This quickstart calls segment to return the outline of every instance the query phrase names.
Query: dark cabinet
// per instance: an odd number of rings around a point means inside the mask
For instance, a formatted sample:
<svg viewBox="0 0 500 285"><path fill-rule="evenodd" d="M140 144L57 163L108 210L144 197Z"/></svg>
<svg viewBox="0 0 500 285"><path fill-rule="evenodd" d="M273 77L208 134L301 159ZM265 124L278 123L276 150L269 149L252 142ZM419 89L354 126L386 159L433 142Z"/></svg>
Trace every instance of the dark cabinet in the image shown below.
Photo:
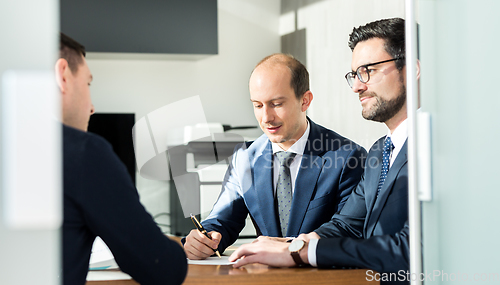
<svg viewBox="0 0 500 285"><path fill-rule="evenodd" d="M218 54L217 27L217 0L79 0L61 0L60 6L61 31L85 45L88 52L145 53L194 54Z"/></svg>

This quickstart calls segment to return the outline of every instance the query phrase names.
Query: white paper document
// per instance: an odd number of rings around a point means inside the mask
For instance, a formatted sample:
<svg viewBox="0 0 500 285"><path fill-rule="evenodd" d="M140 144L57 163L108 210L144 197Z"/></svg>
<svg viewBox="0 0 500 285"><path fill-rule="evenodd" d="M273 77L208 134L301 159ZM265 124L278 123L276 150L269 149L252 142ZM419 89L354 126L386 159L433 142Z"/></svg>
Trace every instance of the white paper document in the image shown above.
<svg viewBox="0 0 500 285"><path fill-rule="evenodd" d="M119 271L104 270L102 271L89 271L87 277L87 281L98 281L117 280L128 280L132 279L131 276L123 272Z"/></svg>
<svg viewBox="0 0 500 285"><path fill-rule="evenodd" d="M188 264L203 265L231 265L236 263L228 261L229 256L222 256L222 258L220 258L216 256L212 257L210 257L204 260L194 260L186 259L188 260Z"/></svg>
<svg viewBox="0 0 500 285"><path fill-rule="evenodd" d="M117 269L119 268L117 264L114 259L113 255L107 246L101 238L97 237L94 242L90 259L89 266L89 270L102 270Z"/></svg>

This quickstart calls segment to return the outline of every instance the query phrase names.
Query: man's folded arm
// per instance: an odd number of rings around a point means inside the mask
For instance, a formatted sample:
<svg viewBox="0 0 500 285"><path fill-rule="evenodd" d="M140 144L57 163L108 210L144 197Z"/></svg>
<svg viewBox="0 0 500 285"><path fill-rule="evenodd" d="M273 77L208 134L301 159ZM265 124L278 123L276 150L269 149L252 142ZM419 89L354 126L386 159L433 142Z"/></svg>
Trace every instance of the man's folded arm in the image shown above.
<svg viewBox="0 0 500 285"><path fill-rule="evenodd" d="M338 191L337 192L337 201L339 201L335 210L337 212L342 209L346 202L349 198L351 194L356 188L359 183L364 171L364 165L367 154L365 149L361 147L354 144L349 144L344 148L352 148L352 150L347 157L343 166L339 181Z"/></svg>
<svg viewBox="0 0 500 285"><path fill-rule="evenodd" d="M373 236L367 239L359 239L346 237L344 238L323 238L318 241L316 252L316 261L319 268L328 268L341 266L350 267L354 267L371 269L381 273L384 272L396 272L409 269L409 227L407 221L401 231L391 235L387 235Z"/></svg>
<svg viewBox="0 0 500 285"><path fill-rule="evenodd" d="M322 238L346 236L356 238L362 238L364 222L367 214L364 193L364 187L365 181L362 173L361 180L355 189L350 195L341 211L333 215L330 221L326 222L314 231Z"/></svg>

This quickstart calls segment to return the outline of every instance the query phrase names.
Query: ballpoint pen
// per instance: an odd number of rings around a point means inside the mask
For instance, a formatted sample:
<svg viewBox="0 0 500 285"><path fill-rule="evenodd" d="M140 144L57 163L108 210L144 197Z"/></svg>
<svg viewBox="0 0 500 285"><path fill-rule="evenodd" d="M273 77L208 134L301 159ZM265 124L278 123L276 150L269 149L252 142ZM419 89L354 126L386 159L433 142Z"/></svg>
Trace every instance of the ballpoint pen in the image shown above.
<svg viewBox="0 0 500 285"><path fill-rule="evenodd" d="M199 231L203 234L208 238L211 239L207 232L192 213L190 215L191 219L195 225L198 230ZM213 249L216 254L220 259L222 257L217 249Z"/></svg>

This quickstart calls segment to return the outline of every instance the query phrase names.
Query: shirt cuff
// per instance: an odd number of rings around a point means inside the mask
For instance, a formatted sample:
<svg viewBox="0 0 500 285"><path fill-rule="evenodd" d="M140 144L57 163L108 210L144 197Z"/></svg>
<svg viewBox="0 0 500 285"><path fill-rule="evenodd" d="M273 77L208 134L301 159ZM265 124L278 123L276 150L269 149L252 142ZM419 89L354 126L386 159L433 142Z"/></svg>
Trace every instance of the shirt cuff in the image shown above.
<svg viewBox="0 0 500 285"><path fill-rule="evenodd" d="M308 251L308 263L314 267L317 267L316 252L317 246L319 239L311 239L309 240Z"/></svg>

